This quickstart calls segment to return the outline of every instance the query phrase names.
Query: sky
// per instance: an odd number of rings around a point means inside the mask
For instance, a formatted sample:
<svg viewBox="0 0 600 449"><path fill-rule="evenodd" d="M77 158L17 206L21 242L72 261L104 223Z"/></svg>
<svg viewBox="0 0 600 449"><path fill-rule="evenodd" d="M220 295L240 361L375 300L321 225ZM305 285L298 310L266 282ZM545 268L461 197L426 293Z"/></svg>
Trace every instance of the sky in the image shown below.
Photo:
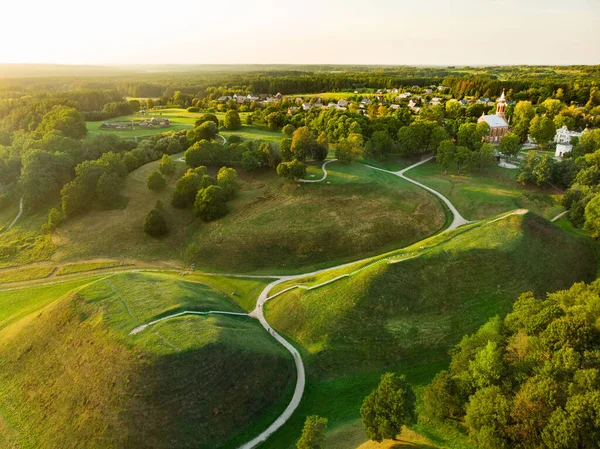
<svg viewBox="0 0 600 449"><path fill-rule="evenodd" d="M209 0L145 1L105 0L94 2L83 0L5 0L0 3L0 63L109 64L373 64L400 65L600 64L600 0L301 0Z"/></svg>

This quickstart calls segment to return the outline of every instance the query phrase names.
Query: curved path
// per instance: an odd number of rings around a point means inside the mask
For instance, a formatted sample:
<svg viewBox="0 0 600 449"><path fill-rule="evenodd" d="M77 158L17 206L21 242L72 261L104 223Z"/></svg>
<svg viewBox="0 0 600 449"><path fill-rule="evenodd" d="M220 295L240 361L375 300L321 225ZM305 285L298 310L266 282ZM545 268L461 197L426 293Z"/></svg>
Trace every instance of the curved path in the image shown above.
<svg viewBox="0 0 600 449"><path fill-rule="evenodd" d="M129 335L132 335L140 333L148 327L163 321L181 316L188 315L201 315L218 314L223 315L246 316L250 316L246 313L242 313L221 311L208 311L204 312L194 311L184 311L163 317L137 327L130 332Z"/></svg>
<svg viewBox="0 0 600 449"><path fill-rule="evenodd" d="M3 232L7 232L9 230L14 226L21 216L23 211L23 197L20 198L19 211L16 217L15 218Z"/></svg>
<svg viewBox="0 0 600 449"><path fill-rule="evenodd" d="M324 173L322 177L319 179L314 180L298 179L298 182L307 183L315 183L323 181L327 178L328 174L327 170L326 169L326 165L332 162L337 161L337 159L332 159L324 162L321 167Z"/></svg>
<svg viewBox="0 0 600 449"><path fill-rule="evenodd" d="M243 445L238 449L252 449L265 441L282 426L286 423L298 406L302 398L306 382L305 375L305 370L302 359L297 349L275 331L269 324L264 315L264 304L279 295L294 288L314 289L351 275L367 267L364 267L350 274L339 276L323 283L312 287L292 286L270 297L267 294L277 285L284 282L308 276L313 276L328 271L342 268L362 262L354 261L348 263L315 271L311 273L289 276L283 276L267 285L260 294L256 304L256 308L248 315L257 318L264 328L281 344L292 354L296 366L297 376L296 385L292 399L282 414L264 431L252 440ZM451 224L445 231L455 229L470 222L461 216L456 208L444 195L425 185L406 177L404 173L411 169L427 162L433 158L428 158L397 172L390 171L370 166L370 168L390 173L400 177L438 196L448 207L454 216ZM325 179L327 175L324 165L335 160L331 160L323 163L324 177L319 180L299 180L303 182L319 182ZM381 259L374 262L375 264L388 259ZM388 264L396 262L388 260Z"/></svg>
<svg viewBox="0 0 600 449"><path fill-rule="evenodd" d="M453 214L453 220L449 227L445 231L452 230L466 224L471 223L471 221L467 220L461 215L453 204L444 195L430 187L412 179L404 175L404 173L433 159L433 157L429 157L417 163L398 171L391 171L368 165L369 168L393 174L400 177L405 180L422 188L437 196L443 201Z"/></svg>
<svg viewBox="0 0 600 449"><path fill-rule="evenodd" d="M570 211L566 210L564 211L553 218L552 217L551 222L555 222L556 221L565 215Z"/></svg>
<svg viewBox="0 0 600 449"><path fill-rule="evenodd" d="M373 257L363 259L319 270L313 272L287 276L251 275L236 274L232 275L224 273L215 274L209 273L202 273L203 275L224 276L243 278L267 278L275 279L263 289L257 300L255 309L250 314L232 312L214 311L203 312L185 311L157 319L133 329L129 334L136 334L143 331L147 327L162 321L184 315L191 314L197 315L218 314L241 316L248 316L259 320L262 326L282 345L292 354L295 363L297 376L296 383L292 399L281 415L265 430L252 440L243 445L238 449L252 449L266 440L282 426L286 423L298 406L302 398L306 382L304 365L300 354L297 349L271 327L264 316L264 305L267 301L276 297L284 292L294 288L315 289L361 271L374 264L386 261L391 264L402 260L390 260L390 257L376 260L372 263L348 274L341 275L317 285L310 287L296 285L269 297L269 292L277 285L284 282L343 268L362 262L373 259ZM397 172L390 171L366 165L370 168L390 173L400 177L422 188L439 197L448 207L454 216L451 224L444 232L456 228L469 222L461 216L455 207L444 195L425 185L406 177L404 173L411 169L427 162L432 158L428 158ZM327 176L325 165L336 160L332 159L322 165L324 173L323 178L316 180L299 180L303 182L319 182L324 180ZM118 271L169 271L167 270L137 269Z"/></svg>

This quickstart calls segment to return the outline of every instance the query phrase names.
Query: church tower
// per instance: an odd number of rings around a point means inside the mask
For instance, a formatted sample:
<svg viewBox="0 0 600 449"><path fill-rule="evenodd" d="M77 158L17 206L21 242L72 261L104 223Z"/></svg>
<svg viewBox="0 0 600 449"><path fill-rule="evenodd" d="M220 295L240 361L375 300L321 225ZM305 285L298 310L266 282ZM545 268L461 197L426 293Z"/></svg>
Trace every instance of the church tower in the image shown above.
<svg viewBox="0 0 600 449"><path fill-rule="evenodd" d="M504 88L501 96L498 100L498 102L496 111L496 115L501 117L505 120L506 120L505 113L506 104L505 93Z"/></svg>

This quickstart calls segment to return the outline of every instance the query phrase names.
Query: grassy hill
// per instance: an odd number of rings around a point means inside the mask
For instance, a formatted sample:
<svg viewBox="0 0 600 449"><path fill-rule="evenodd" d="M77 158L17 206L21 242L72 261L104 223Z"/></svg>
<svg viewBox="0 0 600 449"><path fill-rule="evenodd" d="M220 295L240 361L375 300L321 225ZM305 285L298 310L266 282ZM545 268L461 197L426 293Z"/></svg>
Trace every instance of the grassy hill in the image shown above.
<svg viewBox="0 0 600 449"><path fill-rule="evenodd" d="M243 311L224 294L208 286L173 276L144 273L129 273L99 278L66 293L67 283L54 286L54 301L47 295L35 306L35 293L21 292L22 306L13 305L12 320L4 316L0 335L0 448L170 448L233 448L261 431L285 406L293 389L295 374L291 356L269 336L255 320L241 316L185 316L159 323L135 335L128 335L132 329L155 318L183 310ZM0 303L11 295L0 292Z"/></svg>
<svg viewBox="0 0 600 449"><path fill-rule="evenodd" d="M491 316L506 314L513 300L522 292L532 290L539 294L567 287L576 281L593 279L596 265L593 249L557 226L532 213L512 215L496 221L474 224L431 239L438 243L415 258L394 264L380 263L351 276L315 290L293 290L268 303L266 310L269 322L293 341L302 352L306 362L309 384L306 398L292 419L264 448L289 448L298 437L304 417L315 412L329 419L331 432L356 422L362 399L376 384L381 373L390 370L402 372L419 388L448 362L447 352L464 335L475 330ZM452 443L451 433L438 434L421 424L416 429L426 431L436 445L461 447L459 443ZM356 447L365 440L358 433L356 444L345 447ZM417 245L429 246L427 241Z"/></svg>
<svg viewBox="0 0 600 449"><path fill-rule="evenodd" d="M445 173L441 166L433 162L429 162L414 169L407 173L409 177L425 184L439 191L452 201L464 217L470 220L481 220L500 213L516 209L523 208L533 211L550 220L564 210L559 202L563 192L549 188L539 188L531 186L523 186L516 181L517 170L506 169L499 167L493 167L484 173L474 173L458 174L451 172Z"/></svg>
<svg viewBox="0 0 600 449"><path fill-rule="evenodd" d="M359 164L345 166L335 163L329 164L330 183L302 184L282 182L272 171L246 174L240 171L242 190L238 197L230 203L230 213L222 219L207 224L195 218L192 210L180 210L169 206L176 176L169 180L167 189L160 193L150 192L146 186L146 177L158 164L151 163L131 173L127 178L123 194L129 199L124 209L106 211L96 210L67 222L53 235L53 244L58 248L53 258L60 261L85 258L126 258L149 261L165 261L194 262L197 268L227 272L283 272L335 264L411 244L438 231L445 224L445 213L437 200L426 192L394 176L376 171ZM143 234L143 219L158 199L165 204L165 215L172 231L165 239L155 239Z"/></svg>

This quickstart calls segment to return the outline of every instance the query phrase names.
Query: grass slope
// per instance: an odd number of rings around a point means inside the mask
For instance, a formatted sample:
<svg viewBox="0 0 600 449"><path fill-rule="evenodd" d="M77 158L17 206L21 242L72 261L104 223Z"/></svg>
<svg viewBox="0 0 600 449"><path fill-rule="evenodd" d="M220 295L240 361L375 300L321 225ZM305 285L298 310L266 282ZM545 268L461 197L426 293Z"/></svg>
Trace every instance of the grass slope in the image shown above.
<svg viewBox="0 0 600 449"><path fill-rule="evenodd" d="M441 167L433 162L428 162L408 172L407 176L423 183L437 190L449 198L465 218L472 220L484 219L508 211L521 208L530 210L550 219L564 210L560 204L561 192L550 189L543 189L523 186L516 181L517 170L509 170L494 166L485 173L471 173L459 175L451 172L445 174Z"/></svg>
<svg viewBox="0 0 600 449"><path fill-rule="evenodd" d="M131 329L149 320L185 309L242 311L227 296L205 285L166 275L131 273L103 278L67 295L0 331L0 430L0 448L39 448L76 447L99 448L232 448L262 430L256 428L282 410L293 389L295 377L291 356L266 333L256 321L248 317L211 316L185 316L159 323L134 336L128 335Z"/></svg>
<svg viewBox="0 0 600 449"><path fill-rule="evenodd" d="M159 193L150 192L146 186L146 176L157 167L155 162L147 165L129 174L123 193L129 200L125 209L105 211L96 210L67 222L54 234L53 241L58 248L55 258L61 260L104 258L118 259L124 255L133 260L194 262L197 268L227 272L252 272L293 271L303 267L322 266L374 254L407 245L433 234L445 224L445 214L438 201L426 192L394 176L376 171L359 164L344 166L334 162L328 165L329 183L301 184L282 182L272 171L244 175L241 171L242 190L237 198L229 203L230 213L222 219L207 224L195 218L192 211L176 209L169 205L176 177L170 178L166 191ZM144 218L157 200L163 201L171 233L163 239L154 239L144 234L142 229Z"/></svg>
<svg viewBox="0 0 600 449"><path fill-rule="evenodd" d="M264 448L289 448L298 437L305 415L316 413L329 418L331 430L356 422L363 397L376 385L380 373L390 370L406 373L419 390L448 362L447 352L465 334L474 331L491 316L506 314L513 300L522 292L530 290L540 293L568 287L574 282L593 278L596 268L594 252L588 245L533 213L512 216L493 222L476 224L432 239L441 242L419 257L395 264L378 264L350 277L312 291L292 290L267 305L266 310L269 322L294 342L304 355L309 379L307 395L293 419ZM420 430L427 431L434 444L461 448L460 442L453 443L448 433L440 435L421 425Z"/></svg>

